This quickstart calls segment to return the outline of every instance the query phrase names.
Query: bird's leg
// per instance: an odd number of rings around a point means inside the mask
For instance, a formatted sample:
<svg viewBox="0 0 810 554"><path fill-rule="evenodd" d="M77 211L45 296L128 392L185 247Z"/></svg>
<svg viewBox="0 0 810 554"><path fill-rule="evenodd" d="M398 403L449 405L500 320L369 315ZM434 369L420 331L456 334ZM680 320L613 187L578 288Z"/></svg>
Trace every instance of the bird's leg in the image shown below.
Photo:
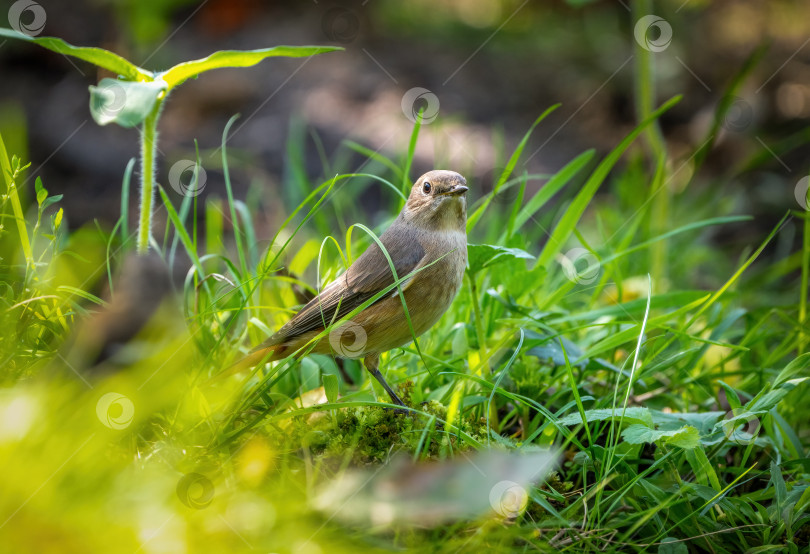
<svg viewBox="0 0 810 554"><path fill-rule="evenodd" d="M365 356L364 363L366 368L371 374L382 386L386 391L390 397L393 403L405 407L406 405L387 383L379 370L379 365L380 357L378 353L373 353Z"/></svg>

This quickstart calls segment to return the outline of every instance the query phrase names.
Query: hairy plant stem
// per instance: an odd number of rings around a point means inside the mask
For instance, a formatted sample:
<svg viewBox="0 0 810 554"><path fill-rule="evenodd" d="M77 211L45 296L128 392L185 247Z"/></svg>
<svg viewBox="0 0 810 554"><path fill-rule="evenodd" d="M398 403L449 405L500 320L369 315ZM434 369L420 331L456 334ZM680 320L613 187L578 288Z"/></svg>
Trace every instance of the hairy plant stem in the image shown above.
<svg viewBox="0 0 810 554"><path fill-rule="evenodd" d="M801 270L801 280L799 306L799 316L800 330L798 338L798 346L797 353L800 354L806 351L805 347L807 343L807 327L805 323L807 319L808 305L808 297L810 297L810 288L808 284L810 281L810 211L804 212L803 239L803 244Z"/></svg>
<svg viewBox="0 0 810 554"><path fill-rule="evenodd" d="M137 251L139 255L145 255L148 251L152 217L152 206L154 198L154 187L156 159L155 155L157 142L157 124L162 106L165 97L156 102L155 106L148 116L144 119L141 136L141 183L140 212L137 239Z"/></svg>

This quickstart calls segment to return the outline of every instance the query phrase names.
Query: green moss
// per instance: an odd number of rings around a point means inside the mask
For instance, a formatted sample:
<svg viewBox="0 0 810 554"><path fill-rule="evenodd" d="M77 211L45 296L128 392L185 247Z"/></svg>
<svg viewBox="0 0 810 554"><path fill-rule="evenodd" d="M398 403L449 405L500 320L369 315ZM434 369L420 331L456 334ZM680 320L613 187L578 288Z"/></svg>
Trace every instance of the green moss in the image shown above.
<svg viewBox="0 0 810 554"><path fill-rule="evenodd" d="M548 381L539 377L549 373L550 369L548 365L544 364L535 356L522 356L516 360L510 369L509 376L515 392L526 397L535 399L540 398L546 391L548 387L544 384Z"/></svg>
<svg viewBox="0 0 810 554"><path fill-rule="evenodd" d="M411 412L406 413L385 407L372 406L340 409L332 413L324 412L293 418L289 426L280 432L273 430L268 432L279 448L285 451L294 451L304 446L312 456L325 460L343 460L350 452L353 465L375 464L382 462L395 452L404 452L412 455L419 451L422 458L433 459L440 457L443 443L448 442L454 450L467 450L471 448L453 434L444 433L436 423L447 419L447 407L435 400L418 405L412 403L413 382L409 380L399 386L398 394L408 406L435 417L437 421L428 428L430 419L424 415ZM470 416L462 419L459 423L460 428L478 440L486 436L486 423L484 419Z"/></svg>

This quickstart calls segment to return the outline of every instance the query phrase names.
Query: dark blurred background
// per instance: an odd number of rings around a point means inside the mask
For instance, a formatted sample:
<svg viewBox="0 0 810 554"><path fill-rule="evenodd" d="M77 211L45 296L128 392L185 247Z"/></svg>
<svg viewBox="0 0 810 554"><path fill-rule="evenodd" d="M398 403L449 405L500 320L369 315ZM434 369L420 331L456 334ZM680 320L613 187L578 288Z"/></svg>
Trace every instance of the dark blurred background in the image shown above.
<svg viewBox="0 0 810 554"><path fill-rule="evenodd" d="M340 145L347 139L390 156L405 151L413 124L403 109L403 95L418 86L430 92L415 101L439 112L434 122L424 126L411 176L437 165L465 172L478 195L491 188L493 168L500 168L535 118L553 103L563 103L534 133L519 166L533 173L552 172L588 147L607 153L637 122L634 105L634 20L628 1L428 0L364 0L355 2L226 0L38 0L48 17L41 36L58 36L76 45L96 45L115 51L147 69L159 69L221 49L250 49L278 45L333 44L347 50L306 59L269 59L250 69L217 70L185 84L171 95L161 121L159 183L176 160L194 159L194 139L198 140L208 178L204 196L225 194L218 148L226 121L237 112L242 114L231 130L232 177L238 195L244 197L250 186L264 192L255 199L269 216L259 226L273 227L273 203L294 193L287 186L290 156L300 156L312 179L358 169L365 159ZM766 228L795 204L793 190L808 168L807 127L810 107L810 5L806 0L676 0L650 3L651 11L672 27L672 42L654 56L657 84L656 105L678 93L685 98L660 121L675 168L685 167L673 187L689 180L690 155L708 133L717 104L736 75L758 47L766 48L737 93L714 148L691 187L702 188L711 202L714 179L732 175L735 211L759 215L757 226ZM0 128L10 150L31 161L34 175L41 175L51 193L66 193L63 203L72 228L96 218L109 226L117 220L121 178L128 160L137 154L137 132L113 126L98 127L89 116L87 87L103 77L93 67L29 44L0 40ZM6 0L2 15L14 3Z"/></svg>

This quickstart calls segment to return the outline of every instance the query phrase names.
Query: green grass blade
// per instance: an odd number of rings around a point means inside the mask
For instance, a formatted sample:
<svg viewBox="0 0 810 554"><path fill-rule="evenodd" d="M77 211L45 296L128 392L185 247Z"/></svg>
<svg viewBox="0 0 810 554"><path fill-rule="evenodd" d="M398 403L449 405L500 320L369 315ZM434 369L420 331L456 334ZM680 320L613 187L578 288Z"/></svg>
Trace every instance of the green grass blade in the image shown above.
<svg viewBox="0 0 810 554"><path fill-rule="evenodd" d="M486 419L487 439L488 445L491 437L490 419L491 407L496 391L499 387L501 382L518 356L522 348L525 336L523 329L520 329L520 338L514 352L500 373L492 388L492 390L488 398L486 406Z"/></svg>
<svg viewBox="0 0 810 554"><path fill-rule="evenodd" d="M718 135L732 106L737 98L736 96L739 92L745 80L752 72L762 59L768 49L766 45L760 45L747 58L740 69L733 77L717 107L712 124L705 138L699 142L700 146L694 157L694 173L698 170L715 144Z"/></svg>
<svg viewBox="0 0 810 554"><path fill-rule="evenodd" d="M129 230L128 219L129 204L131 179L134 168L136 162L136 158L131 158L128 163L125 169L124 176L122 180L121 206L120 227L122 245L127 243Z"/></svg>
<svg viewBox="0 0 810 554"><path fill-rule="evenodd" d="M595 154L595 150L590 149L579 155L561 169L555 174L549 180L523 207L518 214L515 220L515 229L519 229L530 219L560 190L571 181L571 179L579 173L584 166L588 164Z"/></svg>
<svg viewBox="0 0 810 554"><path fill-rule="evenodd" d="M170 220L174 227L191 260L200 276L201 277L205 275L201 261L197 253L194 248L192 240L188 233L170 199L164 189L159 186L158 190L165 207Z"/></svg>
<svg viewBox="0 0 810 554"><path fill-rule="evenodd" d="M255 232L255 227L253 222L253 218L247 205L240 200L236 200L234 204L237 213L241 219L242 223L240 228L244 236L246 244L246 254L247 262L249 267L255 267L258 260L257 238Z"/></svg>
<svg viewBox="0 0 810 554"><path fill-rule="evenodd" d="M511 156L493 188L493 194L489 196L485 202L474 212L468 216L467 227L467 233L469 234L488 207L494 197L499 191L501 186L508 180L514 169L533 131L537 126L541 122L550 114L558 108L561 104L555 104L546 109L534 122L525 134Z"/></svg>
<svg viewBox="0 0 810 554"><path fill-rule="evenodd" d="M350 140L347 140L342 143L353 150L377 162L391 170L397 179L402 180L403 178L402 172L403 170L387 157L382 155L377 152ZM397 189L401 194L403 193Z"/></svg>
<svg viewBox="0 0 810 554"><path fill-rule="evenodd" d="M186 192L183 196L179 212L179 216L180 220L185 227L187 218L193 204L195 208L191 239L195 250L197 252L196 217L196 203L198 195ZM199 172L198 168L202 168L200 157L198 144L195 139L195 161L196 165L192 173L192 179L187 190L197 192L199 185ZM175 233L173 237L168 257L169 266L173 268L177 247L179 240L179 236Z"/></svg>
<svg viewBox="0 0 810 554"><path fill-rule="evenodd" d="M585 413L585 409L580 395L578 390L578 386L574 377L573 370L566 350L562 339L558 337L559 344L564 356L565 365L569 383L575 402L588 438L588 445L590 448L594 444L588 420Z"/></svg>
<svg viewBox="0 0 810 554"><path fill-rule="evenodd" d="M237 113L229 119L223 131L221 142L221 154L225 185L227 195L232 226L234 230L234 238L238 254L240 265L241 275L248 276L247 260L245 254L243 243L243 235L237 214L231 184L227 155L227 141L229 130L239 116Z"/></svg>
<svg viewBox="0 0 810 554"><path fill-rule="evenodd" d="M717 290L695 314L690 319L683 328L687 329L699 319L739 278L745 271L758 257L780 230L791 214L786 213L765 239L756 250L724 284L721 288Z"/></svg>
<svg viewBox="0 0 810 554"><path fill-rule="evenodd" d="M547 267L564 246L594 195L620 157L644 129L670 108L680 101L681 96L676 96L666 102L641 123L600 163L576 197L553 231L536 262L535 266Z"/></svg>
<svg viewBox="0 0 810 554"><path fill-rule="evenodd" d="M807 343L807 313L808 297L810 297L810 211L803 212L803 234L801 258L801 272L799 297L799 322L801 330L798 336L797 347L798 352L806 352L805 348Z"/></svg>
<svg viewBox="0 0 810 554"><path fill-rule="evenodd" d="M400 171L402 180L401 187L402 192L407 198L412 184L410 176L410 171L412 164L419 133L422 123L422 117L423 111L420 110L419 115L415 120L412 132L410 137L407 154L401 171Z"/></svg>

